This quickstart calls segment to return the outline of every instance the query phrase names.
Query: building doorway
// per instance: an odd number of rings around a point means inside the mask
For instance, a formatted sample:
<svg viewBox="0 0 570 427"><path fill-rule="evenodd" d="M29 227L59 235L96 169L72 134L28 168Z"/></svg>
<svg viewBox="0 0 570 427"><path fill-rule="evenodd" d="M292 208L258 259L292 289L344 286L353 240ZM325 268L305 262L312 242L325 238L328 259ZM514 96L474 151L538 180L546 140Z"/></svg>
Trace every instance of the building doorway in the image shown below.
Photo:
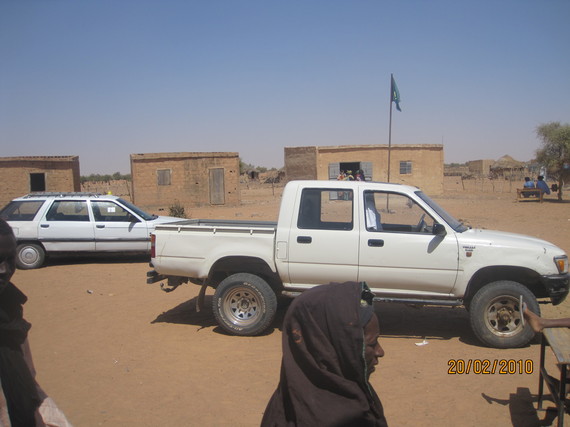
<svg viewBox="0 0 570 427"><path fill-rule="evenodd" d="M359 169L363 172L366 181L370 181L373 180L372 172L373 170L372 166L372 162L340 162L338 163L329 163L329 179L337 179L341 171L343 171L347 174L350 170L353 177Z"/></svg>
<svg viewBox="0 0 570 427"><path fill-rule="evenodd" d="M209 180L210 202L213 205L221 205L225 204L224 173L224 168L214 168L209 170Z"/></svg>
<svg viewBox="0 0 570 427"><path fill-rule="evenodd" d="M30 191L33 192L42 192L46 191L45 178L45 173L30 173Z"/></svg>

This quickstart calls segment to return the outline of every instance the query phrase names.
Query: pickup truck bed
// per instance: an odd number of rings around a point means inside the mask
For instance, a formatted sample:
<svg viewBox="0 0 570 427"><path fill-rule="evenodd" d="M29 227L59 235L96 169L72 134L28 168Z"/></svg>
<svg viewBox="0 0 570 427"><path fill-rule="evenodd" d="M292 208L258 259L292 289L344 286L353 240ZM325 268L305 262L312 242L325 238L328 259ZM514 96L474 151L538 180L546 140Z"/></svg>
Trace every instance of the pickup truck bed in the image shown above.
<svg viewBox="0 0 570 427"><path fill-rule="evenodd" d="M196 227L202 228L207 227L219 229L232 229L236 228L253 229L271 229L276 230L277 226L277 222L269 221L258 221L236 220L224 220L202 219L188 219L190 220L178 221L174 227L166 227L163 229L178 228L186 229Z"/></svg>

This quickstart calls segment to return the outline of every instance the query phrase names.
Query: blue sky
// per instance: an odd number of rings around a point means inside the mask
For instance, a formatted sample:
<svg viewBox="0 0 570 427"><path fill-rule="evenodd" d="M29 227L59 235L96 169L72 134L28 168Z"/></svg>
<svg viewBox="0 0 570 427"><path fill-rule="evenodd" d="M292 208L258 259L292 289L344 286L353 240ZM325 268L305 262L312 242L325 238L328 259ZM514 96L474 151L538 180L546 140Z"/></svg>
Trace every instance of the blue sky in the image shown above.
<svg viewBox="0 0 570 427"><path fill-rule="evenodd" d="M535 126L550 121L570 122L570 0L442 1L274 0L0 0L0 156L80 155L81 174L129 172L129 153L197 151L237 151L245 162L271 167L282 167L284 146L388 143L390 73L394 73L401 95L402 112L393 111L392 144L444 144L445 163L496 158L508 153L518 160L530 160L539 146Z"/></svg>

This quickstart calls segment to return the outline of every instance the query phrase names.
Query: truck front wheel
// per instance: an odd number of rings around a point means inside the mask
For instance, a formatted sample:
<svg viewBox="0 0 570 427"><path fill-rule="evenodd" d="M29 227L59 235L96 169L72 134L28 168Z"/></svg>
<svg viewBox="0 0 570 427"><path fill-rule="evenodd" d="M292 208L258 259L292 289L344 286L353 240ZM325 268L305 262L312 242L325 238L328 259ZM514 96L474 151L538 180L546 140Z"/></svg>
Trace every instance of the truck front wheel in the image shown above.
<svg viewBox="0 0 570 427"><path fill-rule="evenodd" d="M237 273L226 278L217 286L213 299L213 310L217 323L226 331L235 335L250 336L259 335L269 328L275 316L277 304L277 299L274 292L267 282L258 276L247 273Z"/></svg>
<svg viewBox="0 0 570 427"><path fill-rule="evenodd" d="M516 282L510 281L496 281L486 285L477 292L470 303L470 323L475 334L480 341L489 347L502 348L513 348L525 346L532 340L535 334L529 324L523 325L523 313L520 304L520 295L531 311L540 314L538 302L532 292L526 287Z"/></svg>

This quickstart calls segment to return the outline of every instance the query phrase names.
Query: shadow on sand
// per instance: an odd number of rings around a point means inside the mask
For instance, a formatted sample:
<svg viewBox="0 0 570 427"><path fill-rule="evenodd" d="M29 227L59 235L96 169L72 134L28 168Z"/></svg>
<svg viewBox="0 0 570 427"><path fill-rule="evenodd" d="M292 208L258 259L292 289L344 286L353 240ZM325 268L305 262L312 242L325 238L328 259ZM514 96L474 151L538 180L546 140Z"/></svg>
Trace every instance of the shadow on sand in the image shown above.
<svg viewBox="0 0 570 427"><path fill-rule="evenodd" d="M508 399L500 399L482 393L482 398L486 400L488 404L497 404L509 407L512 425L515 427L536 427L553 425L554 421L557 417L557 410L553 403L548 400L547 394L543 399L542 408L540 411L536 409L538 399L538 395L531 394L528 388L518 387L516 393L511 393Z"/></svg>
<svg viewBox="0 0 570 427"><path fill-rule="evenodd" d="M464 343L469 345L482 346L471 330L467 311L459 308L433 307L422 307L418 308L402 304L386 303L376 303L375 310L380 321L381 331L381 336L406 339L412 339L449 340L457 337ZM212 309L212 296L206 294L201 312L196 311L197 296L158 315L151 323L167 323L189 325L194 325L200 328L214 327L214 332L226 334L216 323ZM272 327L262 335L269 335L275 330L282 331L282 327L284 316L289 305L289 299L279 300L278 309Z"/></svg>
<svg viewBox="0 0 570 427"><path fill-rule="evenodd" d="M194 325L199 327L199 329L210 327L214 327L213 331L221 334L230 335L217 325L212 309L212 295L205 295L204 302L201 312L197 312L196 307L197 296L191 299L178 305L175 307L158 315L151 323L167 323L187 325ZM260 336L269 335L276 329L281 330L284 314L287 309L280 304L277 311L275 319L272 326Z"/></svg>
<svg viewBox="0 0 570 427"><path fill-rule="evenodd" d="M67 265L92 264L106 264L129 263L148 263L150 260L150 254L132 254L102 253L100 254L84 254L72 255L68 254L56 255L51 255L47 257L43 266L44 267Z"/></svg>
<svg viewBox="0 0 570 427"><path fill-rule="evenodd" d="M462 308L419 306L394 303L376 303L376 312L379 319L382 336L409 339L448 340L455 338L468 345L482 346L473 333L469 321L469 313Z"/></svg>

